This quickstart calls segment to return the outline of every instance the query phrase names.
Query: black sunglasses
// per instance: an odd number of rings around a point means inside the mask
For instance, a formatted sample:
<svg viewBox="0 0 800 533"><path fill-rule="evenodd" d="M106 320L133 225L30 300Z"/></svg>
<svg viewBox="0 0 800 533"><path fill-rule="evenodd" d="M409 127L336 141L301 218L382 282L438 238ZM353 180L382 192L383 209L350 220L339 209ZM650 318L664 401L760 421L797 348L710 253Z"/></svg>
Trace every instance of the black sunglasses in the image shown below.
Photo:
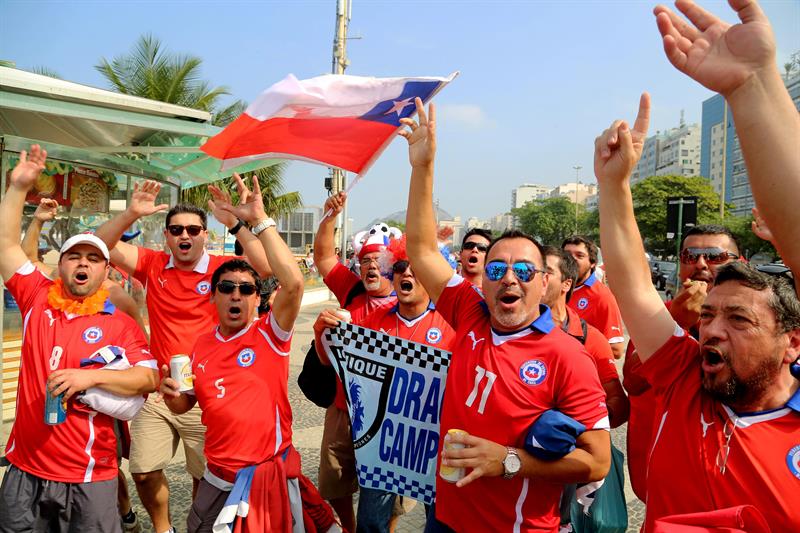
<svg viewBox="0 0 800 533"><path fill-rule="evenodd" d="M392 269L393 273L397 274L401 274L405 272L409 265L409 262L405 260L402 260L395 262L392 267Z"/></svg>
<svg viewBox="0 0 800 533"><path fill-rule="evenodd" d="M687 248L681 252L680 257L681 262L687 264L696 264L699 260L701 256L705 258L706 263L713 265L719 265L728 261L738 259L739 256L730 252L717 248Z"/></svg>
<svg viewBox="0 0 800 533"><path fill-rule="evenodd" d="M544 272L531 263L524 261L516 262L511 265L501 261L492 261L485 266L485 272L489 280L495 282L503 278L510 267L518 280L522 282L529 282L535 276L537 272Z"/></svg>
<svg viewBox="0 0 800 533"><path fill-rule="evenodd" d="M216 290L223 294L232 294L237 287L238 287L240 294L244 296L249 296L254 294L258 289L255 284L246 282L244 283L238 283L226 280L216 283Z"/></svg>
<svg viewBox="0 0 800 533"><path fill-rule="evenodd" d="M488 249L488 245L479 243L473 241L469 241L464 243L462 247L463 250L469 250L476 249L480 252L486 253Z"/></svg>
<svg viewBox="0 0 800 533"><path fill-rule="evenodd" d="M195 237L199 235L204 229L201 225L189 225L185 226L181 225L173 224L166 227L168 231L172 236L181 236L185 230L189 236Z"/></svg>

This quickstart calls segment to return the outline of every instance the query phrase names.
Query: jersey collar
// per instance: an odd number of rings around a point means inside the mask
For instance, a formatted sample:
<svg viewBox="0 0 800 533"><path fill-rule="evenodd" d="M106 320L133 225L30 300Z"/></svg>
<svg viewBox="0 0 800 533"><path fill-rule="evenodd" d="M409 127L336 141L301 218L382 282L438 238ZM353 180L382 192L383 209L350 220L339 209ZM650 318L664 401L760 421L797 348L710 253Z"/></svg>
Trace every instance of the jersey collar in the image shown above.
<svg viewBox="0 0 800 533"><path fill-rule="evenodd" d="M800 413L800 387L793 395L789 400L785 406L797 412Z"/></svg>
<svg viewBox="0 0 800 533"><path fill-rule="evenodd" d="M589 277L586 280L586 281L576 288L576 290L581 288L585 286L586 287L590 287L594 285L597 281L597 279L595 271L593 270Z"/></svg>
<svg viewBox="0 0 800 533"><path fill-rule="evenodd" d="M423 318L431 311L435 310L435 306L430 299L427 307L421 314L416 317L409 319L402 316L399 312L399 302L393 305L388 314L396 314L398 319L402 321L408 328L419 322Z"/></svg>
<svg viewBox="0 0 800 533"><path fill-rule="evenodd" d="M202 274L206 274L208 270L210 262L210 257L207 251L208 250L204 250L201 259L197 263L193 269L194 272ZM170 254L169 260L164 268L167 269L174 268L174 257Z"/></svg>
<svg viewBox="0 0 800 533"><path fill-rule="evenodd" d="M503 337L518 336L522 333L527 333L527 330L534 330L544 334L550 333L554 327L554 325L551 312L549 307L543 304L539 304L539 315L532 323L525 327L515 331L509 332L499 332L492 328L493 333L502 338Z"/></svg>

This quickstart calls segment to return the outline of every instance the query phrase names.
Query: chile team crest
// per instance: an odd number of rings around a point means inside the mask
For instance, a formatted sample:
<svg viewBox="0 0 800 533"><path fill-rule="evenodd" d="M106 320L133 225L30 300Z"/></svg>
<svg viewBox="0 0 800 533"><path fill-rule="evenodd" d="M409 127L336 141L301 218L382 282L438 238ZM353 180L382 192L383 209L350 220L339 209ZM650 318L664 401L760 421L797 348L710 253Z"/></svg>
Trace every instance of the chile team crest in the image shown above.
<svg viewBox="0 0 800 533"><path fill-rule="evenodd" d="M237 364L241 367L245 368L250 366L254 363L256 356L255 352L249 348L244 348L237 356Z"/></svg>
<svg viewBox="0 0 800 533"><path fill-rule="evenodd" d="M432 327L427 331L426 336L426 342L432 345L436 344L440 342L442 338L442 333L440 329L435 327Z"/></svg>
<svg viewBox="0 0 800 533"><path fill-rule="evenodd" d="M790 471L796 478L800 479L800 443L790 449L787 455L786 459L787 465Z"/></svg>
<svg viewBox="0 0 800 533"><path fill-rule="evenodd" d="M196 286L196 292L201 295L206 295L210 292L211 288L211 283L208 281L203 280L205 281L200 281Z"/></svg>
<svg viewBox="0 0 800 533"><path fill-rule="evenodd" d="M103 332L101 328L95 326L87 328L83 333L82 337L85 342L89 344L94 344L100 341L103 336Z"/></svg>
<svg viewBox="0 0 800 533"><path fill-rule="evenodd" d="M578 300L577 307L582 310L587 308L589 303L587 298L583 297Z"/></svg>
<svg viewBox="0 0 800 533"><path fill-rule="evenodd" d="M519 373L521 380L525 383L533 386L541 384L545 379L547 375L547 369L545 363L539 360L528 360L520 366Z"/></svg>

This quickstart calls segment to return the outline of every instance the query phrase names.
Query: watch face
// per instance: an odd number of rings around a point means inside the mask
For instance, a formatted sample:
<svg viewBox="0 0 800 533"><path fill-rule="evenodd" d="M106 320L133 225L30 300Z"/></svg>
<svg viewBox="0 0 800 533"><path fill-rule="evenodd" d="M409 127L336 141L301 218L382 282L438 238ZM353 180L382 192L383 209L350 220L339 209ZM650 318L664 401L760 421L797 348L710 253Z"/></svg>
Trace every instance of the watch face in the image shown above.
<svg viewBox="0 0 800 533"><path fill-rule="evenodd" d="M521 466L521 461L518 456L513 454L509 454L504 461L504 465L507 472L511 474L515 474L520 470Z"/></svg>

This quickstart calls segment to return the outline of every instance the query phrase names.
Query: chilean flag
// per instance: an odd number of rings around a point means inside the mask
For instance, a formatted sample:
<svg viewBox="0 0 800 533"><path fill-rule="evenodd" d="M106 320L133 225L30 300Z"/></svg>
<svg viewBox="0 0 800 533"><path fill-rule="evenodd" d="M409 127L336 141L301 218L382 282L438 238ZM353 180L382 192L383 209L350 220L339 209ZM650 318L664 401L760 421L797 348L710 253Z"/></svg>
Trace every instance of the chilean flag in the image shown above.
<svg viewBox="0 0 800 533"><path fill-rule="evenodd" d="M222 169L228 169L253 160L275 158L302 160L333 167L363 175L390 143L401 126L399 120L416 114L415 97L420 97L425 104L459 73L454 73L445 78L433 77L409 78L376 78L345 75L327 75L300 81L291 74L265 91L246 109L244 113L217 135L208 140L201 148L208 155L223 160Z"/></svg>

